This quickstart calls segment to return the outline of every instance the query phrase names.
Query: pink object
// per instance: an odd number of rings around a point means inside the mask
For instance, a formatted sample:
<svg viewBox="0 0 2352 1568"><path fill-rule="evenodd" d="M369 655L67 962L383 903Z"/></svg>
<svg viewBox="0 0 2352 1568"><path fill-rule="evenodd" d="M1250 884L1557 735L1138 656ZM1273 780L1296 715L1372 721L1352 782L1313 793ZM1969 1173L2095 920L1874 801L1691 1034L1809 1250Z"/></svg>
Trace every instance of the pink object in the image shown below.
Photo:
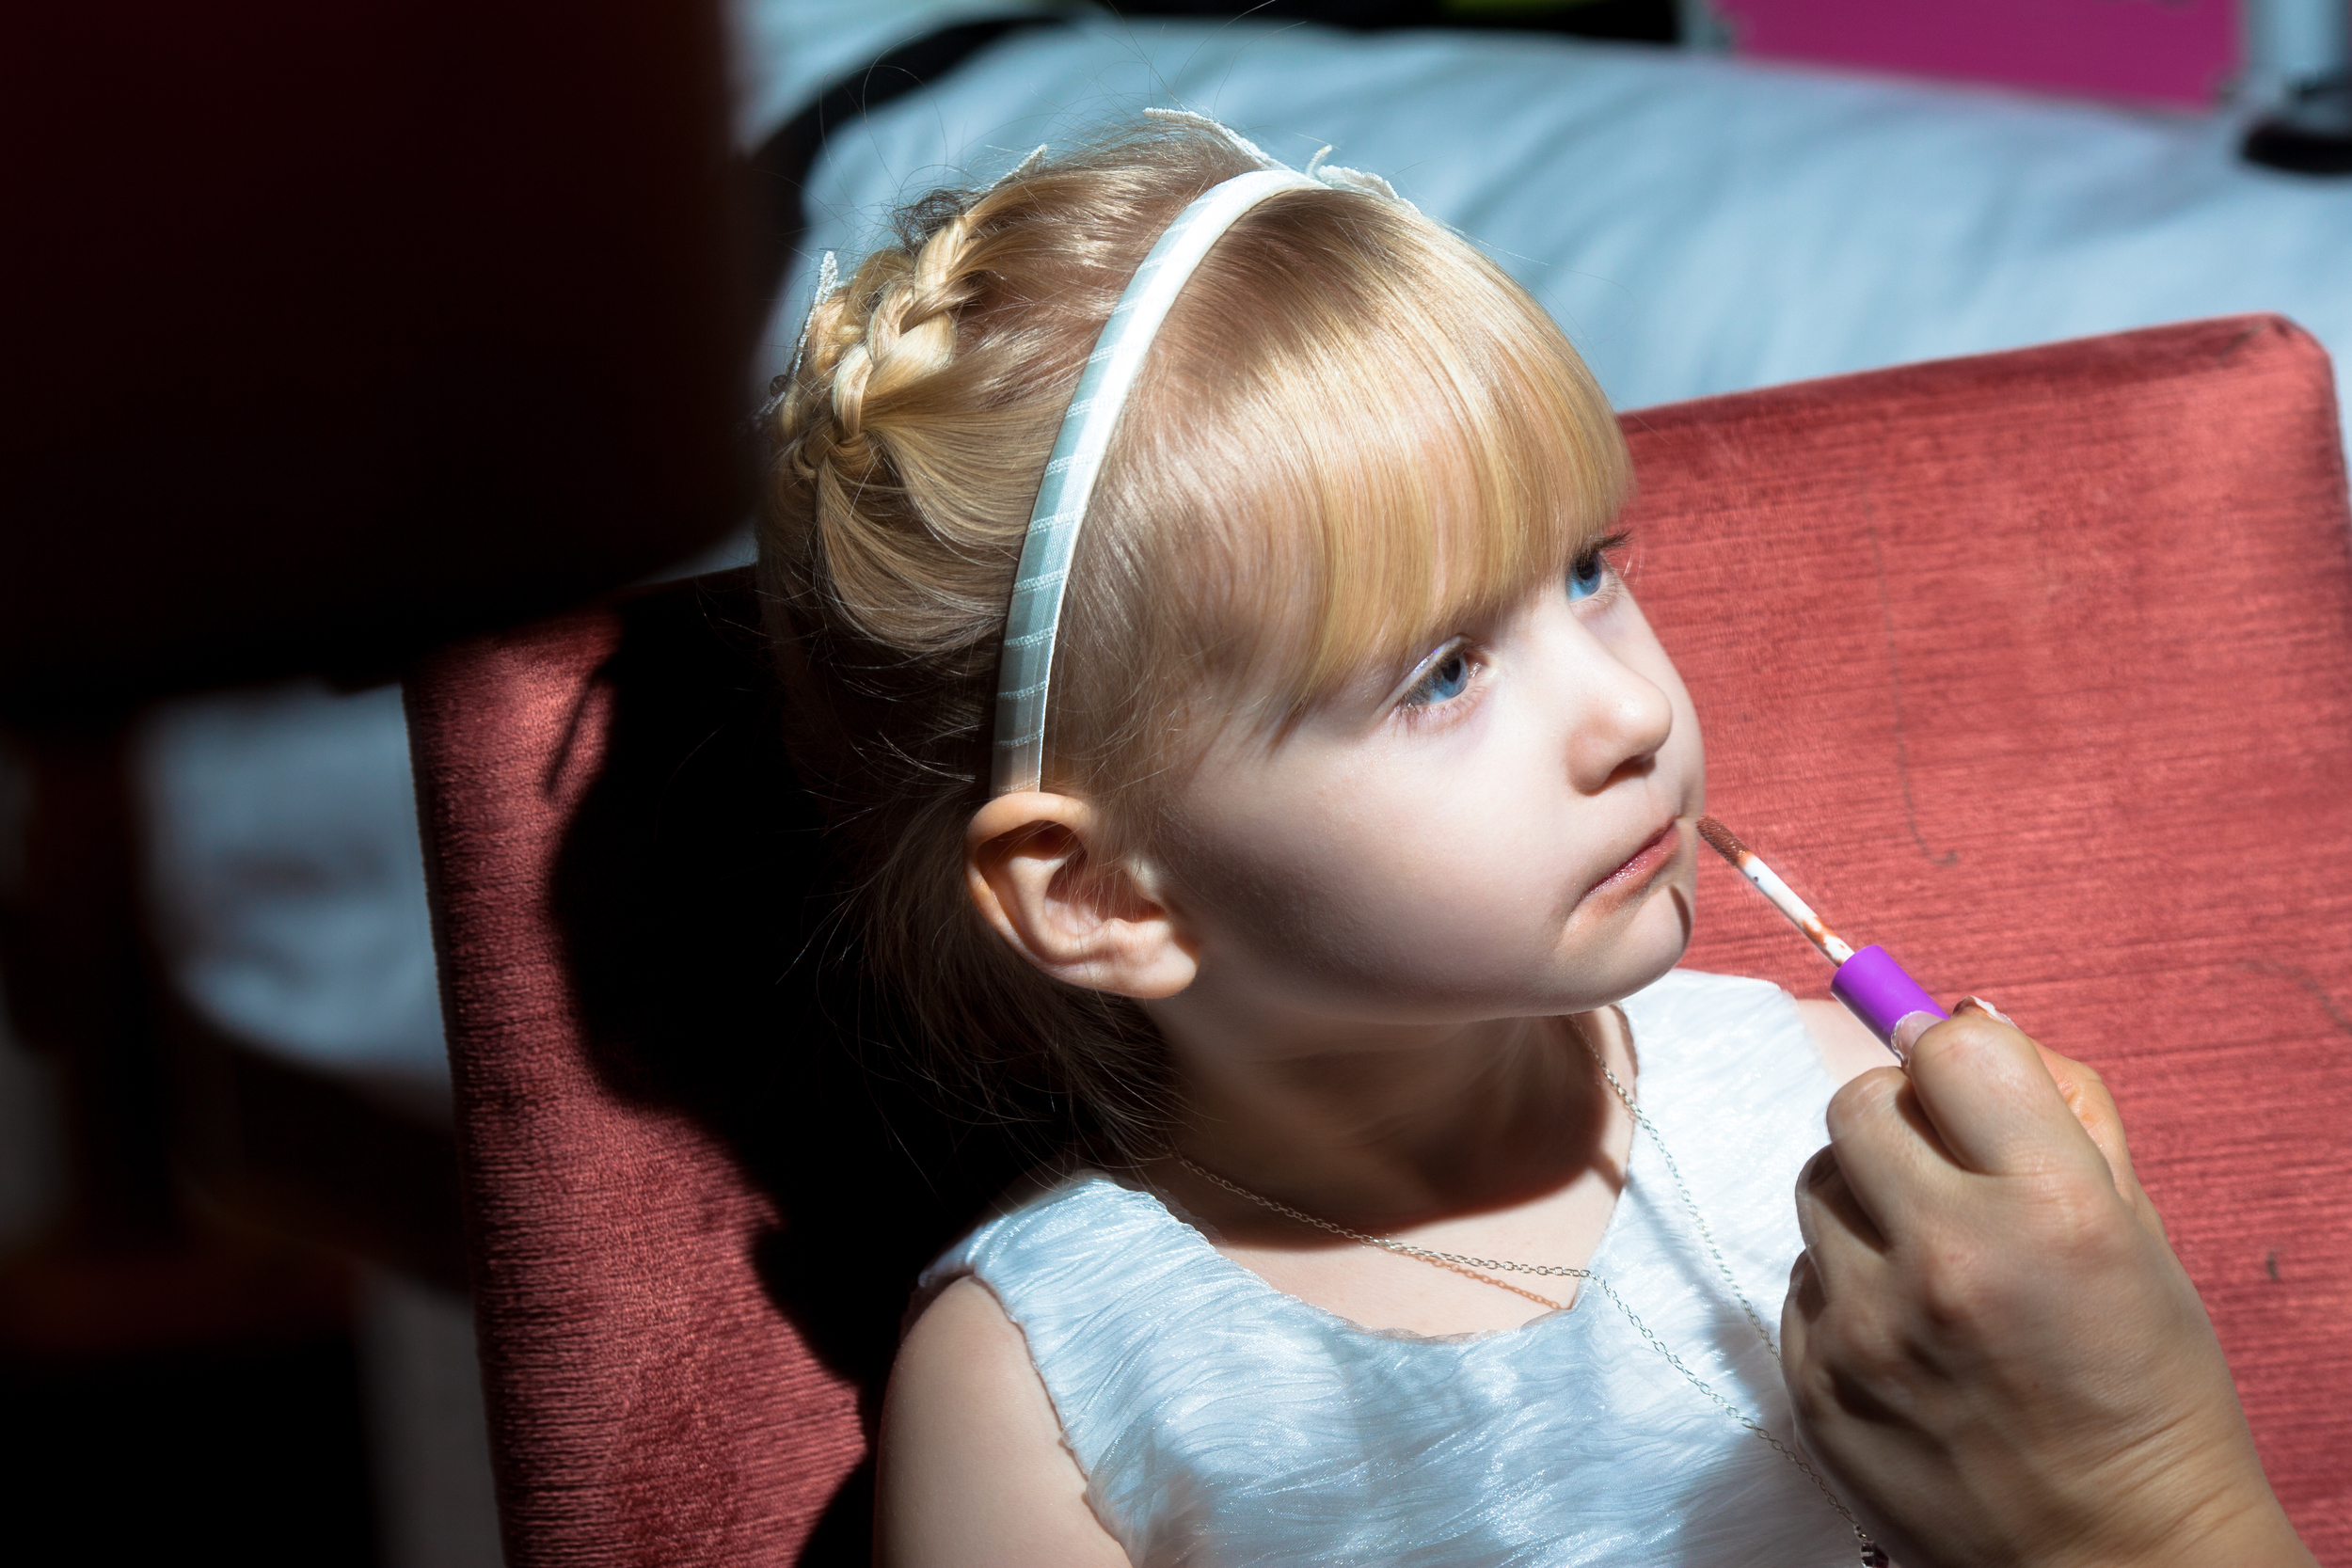
<svg viewBox="0 0 2352 1568"><path fill-rule="evenodd" d="M2241 67L2241 7L2235 0L1714 0L1742 55L1985 83L2183 108L2214 105Z"/></svg>

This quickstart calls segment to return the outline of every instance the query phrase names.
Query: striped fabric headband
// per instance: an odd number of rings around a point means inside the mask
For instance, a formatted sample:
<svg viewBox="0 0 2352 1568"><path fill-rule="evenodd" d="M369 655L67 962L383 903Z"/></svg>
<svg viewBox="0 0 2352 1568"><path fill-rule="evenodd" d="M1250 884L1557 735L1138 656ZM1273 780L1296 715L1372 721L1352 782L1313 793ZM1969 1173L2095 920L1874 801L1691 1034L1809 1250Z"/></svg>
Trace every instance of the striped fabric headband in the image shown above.
<svg viewBox="0 0 2352 1568"><path fill-rule="evenodd" d="M1346 189L1400 200L1384 179L1325 165L1326 147L1302 173L1281 165L1231 130L1204 117L1182 111L1146 110L1148 116L1214 134L1248 156L1260 167L1211 188L1188 206L1152 247L1103 327L1064 418L1027 525L1003 637L994 720L992 795L1034 790L1041 785L1054 650L1072 560L1111 436L1158 330L1184 284L1218 238L1245 214L1270 198L1297 189Z"/></svg>

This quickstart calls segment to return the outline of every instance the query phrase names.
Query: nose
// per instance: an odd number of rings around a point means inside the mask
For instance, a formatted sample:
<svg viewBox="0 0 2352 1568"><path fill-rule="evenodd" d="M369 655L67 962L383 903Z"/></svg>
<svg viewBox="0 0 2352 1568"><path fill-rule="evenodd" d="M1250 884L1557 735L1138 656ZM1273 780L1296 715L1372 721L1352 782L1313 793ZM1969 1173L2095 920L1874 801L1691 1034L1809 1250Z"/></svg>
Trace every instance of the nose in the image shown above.
<svg viewBox="0 0 2352 1568"><path fill-rule="evenodd" d="M1567 672L1567 761L1571 784L1580 793L1597 793L1622 774L1645 772L1674 729L1675 713L1668 692L1622 657L1605 641L1580 626L1574 632L1581 643Z"/></svg>

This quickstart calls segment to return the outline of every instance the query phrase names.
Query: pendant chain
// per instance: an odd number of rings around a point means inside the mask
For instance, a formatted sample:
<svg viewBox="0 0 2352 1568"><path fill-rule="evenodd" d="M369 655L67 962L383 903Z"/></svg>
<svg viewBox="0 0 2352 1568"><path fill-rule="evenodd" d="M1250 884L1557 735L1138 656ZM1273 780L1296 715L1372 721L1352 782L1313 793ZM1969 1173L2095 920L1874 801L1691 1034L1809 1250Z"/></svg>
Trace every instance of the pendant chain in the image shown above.
<svg viewBox="0 0 2352 1568"><path fill-rule="evenodd" d="M1705 1397L1805 1476L1853 1531L1865 1568L1888 1568L1889 1559L1810 1461L1707 1383L1640 1318L1606 1278L1587 1268L1536 1264L1450 1253L1355 1230L1258 1194L1171 1149L1173 1159L1193 1174L1265 1210L1358 1243L1465 1274L1558 1310L1565 1305L1500 1279L1486 1271L1589 1281L1615 1306L1637 1334ZM1716 1269L1763 1344L1778 1363L1781 1354L1773 1335L1740 1286L1698 1208L1664 1140L1589 1040L1584 1041L1597 1068L1627 1110L1635 1127L1649 1136Z"/></svg>

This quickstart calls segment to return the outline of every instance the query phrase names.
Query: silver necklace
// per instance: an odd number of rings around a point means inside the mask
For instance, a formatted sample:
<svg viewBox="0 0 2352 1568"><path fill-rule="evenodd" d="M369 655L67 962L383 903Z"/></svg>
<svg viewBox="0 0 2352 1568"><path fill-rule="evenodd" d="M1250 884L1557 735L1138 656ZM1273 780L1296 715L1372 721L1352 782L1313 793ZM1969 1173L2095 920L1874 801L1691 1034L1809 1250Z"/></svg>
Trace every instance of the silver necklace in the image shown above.
<svg viewBox="0 0 2352 1568"><path fill-rule="evenodd" d="M1783 1457L1812 1482L1856 1536L1864 1568L1888 1568L1890 1560L1818 1470L1803 1456L1696 1374L1633 1310L1607 1279L1588 1268L1537 1264L1449 1253L1352 1229L1253 1192L1172 1149L1171 1156L1187 1170L1235 1196L1289 1219L1361 1244L1471 1275L1559 1310L1564 1305L1488 1275L1489 1272L1586 1281L1600 1291L1621 1312L1634 1331L1693 1386L1733 1420ZM1586 1038L1585 1045L1602 1077L1626 1108L1636 1129L1649 1136L1717 1271L1776 1364L1781 1356L1774 1338L1743 1290L1711 1233L1664 1141L1628 1090Z"/></svg>

